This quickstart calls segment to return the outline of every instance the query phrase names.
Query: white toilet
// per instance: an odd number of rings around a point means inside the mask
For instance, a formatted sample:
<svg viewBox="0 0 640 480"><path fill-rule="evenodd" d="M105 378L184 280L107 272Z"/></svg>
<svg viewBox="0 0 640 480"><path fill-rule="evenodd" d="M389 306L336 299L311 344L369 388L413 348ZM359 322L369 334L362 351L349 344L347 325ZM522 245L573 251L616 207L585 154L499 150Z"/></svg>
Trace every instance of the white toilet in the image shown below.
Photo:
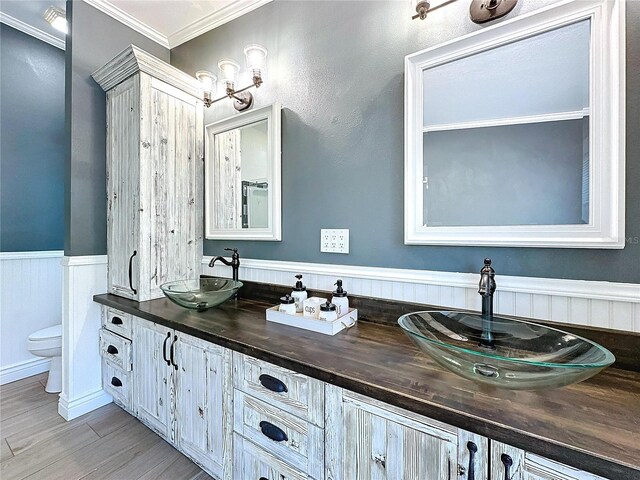
<svg viewBox="0 0 640 480"><path fill-rule="evenodd" d="M33 333L28 337L27 348L33 355L52 359L45 391L49 393L59 393L62 389L62 364L61 360L62 348L62 325L60 324L40 330Z"/></svg>

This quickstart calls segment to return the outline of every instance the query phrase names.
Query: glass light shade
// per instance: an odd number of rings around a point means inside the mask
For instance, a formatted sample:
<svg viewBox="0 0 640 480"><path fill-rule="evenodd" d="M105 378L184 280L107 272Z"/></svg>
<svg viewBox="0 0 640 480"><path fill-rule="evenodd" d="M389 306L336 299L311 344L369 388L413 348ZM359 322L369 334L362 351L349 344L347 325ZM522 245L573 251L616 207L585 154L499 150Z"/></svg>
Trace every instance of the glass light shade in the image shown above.
<svg viewBox="0 0 640 480"><path fill-rule="evenodd" d="M51 6L45 11L44 18L52 27L66 34L68 33L68 24L67 24L65 12L55 7Z"/></svg>
<svg viewBox="0 0 640 480"><path fill-rule="evenodd" d="M201 71L196 72L195 76L200 82L202 86L203 92L211 94L214 88L216 81L216 76L208 71L201 70Z"/></svg>
<svg viewBox="0 0 640 480"><path fill-rule="evenodd" d="M263 47L255 44L245 46L244 52L246 57L247 67L250 71L253 70L260 70L264 69L267 54L267 50Z"/></svg>
<svg viewBox="0 0 640 480"><path fill-rule="evenodd" d="M239 64L231 60L221 60L218 64L220 71L221 77L221 81L233 84L236 80L236 78L240 68Z"/></svg>

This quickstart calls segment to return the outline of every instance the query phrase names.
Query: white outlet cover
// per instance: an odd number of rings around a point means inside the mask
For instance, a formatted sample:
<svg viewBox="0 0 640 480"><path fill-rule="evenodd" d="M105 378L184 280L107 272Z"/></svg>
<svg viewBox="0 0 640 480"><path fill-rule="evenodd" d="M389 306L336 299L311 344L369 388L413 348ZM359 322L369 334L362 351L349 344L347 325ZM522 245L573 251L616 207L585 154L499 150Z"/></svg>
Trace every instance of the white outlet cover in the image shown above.
<svg viewBox="0 0 640 480"><path fill-rule="evenodd" d="M338 253L349 254L349 229L321 229L320 247L320 251L327 253Z"/></svg>

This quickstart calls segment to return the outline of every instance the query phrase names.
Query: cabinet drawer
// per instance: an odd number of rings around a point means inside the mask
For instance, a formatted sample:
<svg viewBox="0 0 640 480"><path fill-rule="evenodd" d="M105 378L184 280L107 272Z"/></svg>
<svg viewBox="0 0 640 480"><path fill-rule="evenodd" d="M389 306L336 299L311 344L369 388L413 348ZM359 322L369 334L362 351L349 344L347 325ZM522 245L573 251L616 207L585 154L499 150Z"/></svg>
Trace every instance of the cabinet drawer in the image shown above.
<svg viewBox="0 0 640 480"><path fill-rule="evenodd" d="M322 382L297 373L239 353L234 352L233 356L234 364L234 384L236 388L257 398L319 426L324 427L324 391Z"/></svg>
<svg viewBox="0 0 640 480"><path fill-rule="evenodd" d="M103 328L100 331L100 353L103 358L108 360L116 366L125 371L130 371L132 368L131 341L113 333Z"/></svg>
<svg viewBox="0 0 640 480"><path fill-rule="evenodd" d="M124 337L130 340L132 337L132 320L130 315L115 309L108 307L103 307L102 316L102 326L108 330Z"/></svg>
<svg viewBox="0 0 640 480"><path fill-rule="evenodd" d="M316 478L321 478L324 467L324 430L308 422L256 398L235 389L234 396L234 431L293 467Z"/></svg>
<svg viewBox="0 0 640 480"><path fill-rule="evenodd" d="M306 480L311 477L295 470L282 461L266 452L262 449L239 435L234 434L234 447L233 478L247 480Z"/></svg>
<svg viewBox="0 0 640 480"><path fill-rule="evenodd" d="M112 396L115 402L127 410L131 412L131 374L118 367L106 359L103 358L102 363L102 379L103 389Z"/></svg>

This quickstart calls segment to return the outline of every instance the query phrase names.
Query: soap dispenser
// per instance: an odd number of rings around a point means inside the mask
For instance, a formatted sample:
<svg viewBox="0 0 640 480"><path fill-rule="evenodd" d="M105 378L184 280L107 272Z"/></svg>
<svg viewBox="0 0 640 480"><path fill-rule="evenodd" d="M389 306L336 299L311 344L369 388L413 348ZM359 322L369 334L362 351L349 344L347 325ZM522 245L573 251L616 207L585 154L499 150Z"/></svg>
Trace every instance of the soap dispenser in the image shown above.
<svg viewBox="0 0 640 480"><path fill-rule="evenodd" d="M339 278L335 284L337 287L333 294L331 301L337 308L337 312L338 316L346 315L349 311L349 301L347 296L347 292L343 289L342 284L342 280Z"/></svg>
<svg viewBox="0 0 640 480"><path fill-rule="evenodd" d="M303 301L306 300L308 295L305 287L302 282L302 274L295 275L297 281L291 295L295 299L296 313L303 313Z"/></svg>

